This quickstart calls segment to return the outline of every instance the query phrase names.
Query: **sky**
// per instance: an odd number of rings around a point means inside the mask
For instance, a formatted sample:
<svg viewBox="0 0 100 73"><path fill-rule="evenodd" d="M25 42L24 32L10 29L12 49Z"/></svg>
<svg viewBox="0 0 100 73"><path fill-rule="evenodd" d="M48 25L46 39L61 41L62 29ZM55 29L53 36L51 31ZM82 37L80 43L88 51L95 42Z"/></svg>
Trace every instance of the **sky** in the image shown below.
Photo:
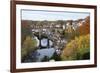
<svg viewBox="0 0 100 73"><path fill-rule="evenodd" d="M61 20L72 20L83 19L88 16L89 16L89 13L85 13L79 12L75 13L77 12L69 12L65 11L67 12L63 11L50 11L36 10L22 10L21 13L21 19L24 20L36 20L41 21L46 20L50 21Z"/></svg>

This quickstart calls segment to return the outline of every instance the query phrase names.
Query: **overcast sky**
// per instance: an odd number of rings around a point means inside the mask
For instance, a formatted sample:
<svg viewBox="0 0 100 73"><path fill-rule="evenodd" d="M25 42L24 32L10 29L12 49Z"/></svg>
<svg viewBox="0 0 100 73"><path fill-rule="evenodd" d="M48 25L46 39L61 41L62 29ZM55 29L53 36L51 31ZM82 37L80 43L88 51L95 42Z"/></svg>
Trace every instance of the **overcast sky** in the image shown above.
<svg viewBox="0 0 100 73"><path fill-rule="evenodd" d="M56 12L58 11L43 11L37 10L39 11L35 10L22 10L21 12L22 16L22 20L42 20L40 21L45 20L51 21L56 20L72 20L83 19L88 16L89 16L89 13L85 13L79 12L75 13L77 12L69 12L65 11L67 12L64 11L60 12L62 11Z"/></svg>

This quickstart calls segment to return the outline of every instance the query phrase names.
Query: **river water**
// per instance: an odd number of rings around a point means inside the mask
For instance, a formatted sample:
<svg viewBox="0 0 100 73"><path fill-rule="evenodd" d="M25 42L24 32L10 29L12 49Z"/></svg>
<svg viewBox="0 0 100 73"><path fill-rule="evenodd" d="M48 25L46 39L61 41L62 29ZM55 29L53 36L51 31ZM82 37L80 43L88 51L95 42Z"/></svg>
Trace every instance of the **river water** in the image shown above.
<svg viewBox="0 0 100 73"><path fill-rule="evenodd" d="M42 39L41 40L41 46L43 47L47 47L45 48L37 49L36 51L31 54L31 56L35 57L33 56L35 56L36 62L41 62L42 60L45 56L49 58L51 58L55 51L55 48L50 46L53 46L53 43L50 39L49 42L49 47L48 44L48 38L44 38ZM37 41L37 46L39 46L40 41L39 40L36 36L35 38Z"/></svg>

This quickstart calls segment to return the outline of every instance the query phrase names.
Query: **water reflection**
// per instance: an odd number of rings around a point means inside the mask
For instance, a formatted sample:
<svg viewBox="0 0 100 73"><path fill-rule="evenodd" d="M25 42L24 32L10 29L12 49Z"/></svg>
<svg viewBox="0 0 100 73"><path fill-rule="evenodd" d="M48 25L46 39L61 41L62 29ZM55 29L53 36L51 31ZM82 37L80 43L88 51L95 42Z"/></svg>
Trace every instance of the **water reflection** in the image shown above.
<svg viewBox="0 0 100 73"><path fill-rule="evenodd" d="M42 61L42 60L45 56L49 58L51 58L55 51L55 49L53 48L43 48L45 49L40 49L36 51L39 53L37 60L38 61Z"/></svg>
<svg viewBox="0 0 100 73"><path fill-rule="evenodd" d="M24 63L27 62L42 62L45 61L43 62L48 61L56 61L52 58L55 54L57 57L57 54L60 54L60 50L59 50L53 46L53 43L50 39L46 38L39 39L39 38L35 36L35 37L32 38L35 39L36 39L37 43L37 50L33 51L30 53L29 54L26 58L25 57ZM41 45L41 46L40 47L40 45Z"/></svg>

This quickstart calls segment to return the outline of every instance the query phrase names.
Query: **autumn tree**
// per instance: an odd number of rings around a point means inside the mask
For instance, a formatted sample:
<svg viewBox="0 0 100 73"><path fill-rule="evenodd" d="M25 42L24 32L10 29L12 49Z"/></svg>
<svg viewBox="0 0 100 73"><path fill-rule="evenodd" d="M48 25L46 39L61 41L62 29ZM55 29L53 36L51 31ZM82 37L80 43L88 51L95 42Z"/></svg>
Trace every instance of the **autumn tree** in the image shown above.
<svg viewBox="0 0 100 73"><path fill-rule="evenodd" d="M21 50L21 54L22 58L29 54L31 52L35 50L36 50L37 43L36 39L31 38L33 37L27 36L22 46Z"/></svg>
<svg viewBox="0 0 100 73"><path fill-rule="evenodd" d="M21 23L21 45L23 45L23 43L26 38L26 36L32 36L32 34L30 26L32 24L31 21L22 20Z"/></svg>
<svg viewBox="0 0 100 73"><path fill-rule="evenodd" d="M75 38L76 32L73 28L72 23L74 21L70 21L66 28L63 32L64 36L67 40L68 41L69 41Z"/></svg>
<svg viewBox="0 0 100 73"><path fill-rule="evenodd" d="M90 52L90 35L88 34L89 35L78 36L80 37L75 37L75 40L71 40L70 42L66 44L66 46L63 50L62 55L61 53L61 58L64 60L70 60L83 59L83 55L89 52Z"/></svg>
<svg viewBox="0 0 100 73"><path fill-rule="evenodd" d="M78 26L80 27L76 30L78 31L80 35L85 35L90 33L90 17L88 15L88 18L87 16L81 26Z"/></svg>

